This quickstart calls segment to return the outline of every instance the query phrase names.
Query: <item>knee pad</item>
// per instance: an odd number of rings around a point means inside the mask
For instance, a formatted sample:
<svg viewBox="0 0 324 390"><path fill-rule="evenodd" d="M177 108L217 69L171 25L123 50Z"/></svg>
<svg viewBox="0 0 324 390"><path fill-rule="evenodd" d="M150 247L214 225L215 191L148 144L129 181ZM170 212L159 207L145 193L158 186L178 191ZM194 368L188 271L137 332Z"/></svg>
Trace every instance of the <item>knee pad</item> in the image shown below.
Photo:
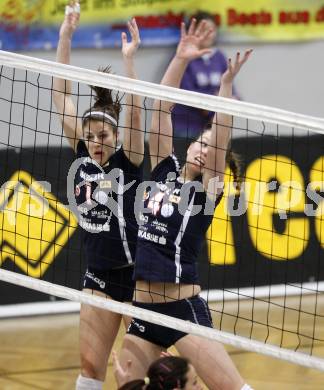
<svg viewBox="0 0 324 390"><path fill-rule="evenodd" d="M244 384L244 385L241 390L253 390L248 384Z"/></svg>
<svg viewBox="0 0 324 390"><path fill-rule="evenodd" d="M102 390L103 384L103 382L102 381L90 378L84 377L81 375L79 375L76 382L76 390Z"/></svg>

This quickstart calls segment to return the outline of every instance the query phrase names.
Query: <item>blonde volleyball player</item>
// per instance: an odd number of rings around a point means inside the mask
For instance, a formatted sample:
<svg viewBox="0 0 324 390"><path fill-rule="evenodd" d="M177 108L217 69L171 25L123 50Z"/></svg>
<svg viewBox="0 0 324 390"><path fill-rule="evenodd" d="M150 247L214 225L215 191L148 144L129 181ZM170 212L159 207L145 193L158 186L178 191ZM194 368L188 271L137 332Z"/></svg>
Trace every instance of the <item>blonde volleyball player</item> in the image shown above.
<svg viewBox="0 0 324 390"><path fill-rule="evenodd" d="M121 104L118 98L114 98L111 90L97 87L91 87L95 94L95 104L83 114L82 120L77 119L77 111L71 96L71 83L61 79L54 79L54 102L62 120L65 135L81 163L74 178L75 198L78 207L80 223L83 228L84 247L87 267L83 283L84 291L90 293L123 302L132 300L134 284L132 278L138 227L136 221L133 208L137 185L141 181L144 150L144 134L140 130L141 102L137 96L127 96L123 146L118 147L119 135L118 127ZM77 390L101 389L105 378L108 359L122 319L121 315L87 305L82 305L80 315L80 343L81 371L76 384ZM65 18L61 26L57 51L57 62L70 64L71 40L79 22L80 8L79 3L71 2L66 8ZM127 77L136 78L134 67L134 57L140 42L139 32L134 18L128 25L131 41L127 41L126 33L122 33L122 51ZM121 172L116 180L119 190L114 191L111 180L107 178L113 170ZM118 204L118 214L114 213L107 205L109 198ZM125 193L123 189L131 182L135 182Z"/></svg>
<svg viewBox="0 0 324 390"><path fill-rule="evenodd" d="M209 327L213 326L210 312L207 304L199 295L201 289L196 267L197 257L206 232L213 218L213 212L222 197L222 186L217 186L217 182L223 182L226 155L231 134L232 120L231 116L221 113L217 113L217 124L213 124L212 129L203 132L196 141L189 146L185 164L181 168L177 158L173 153L172 125L170 118L171 103L164 101L155 101L149 140L151 162L152 166L151 180L156 182L156 186L147 190L145 196L145 212L144 225L139 227L134 276L136 281L133 305ZM189 359L209 389L235 390L250 389L244 382L225 349L220 343L147 322L137 318L132 321L124 340L120 358L124 368L127 361L131 361L130 374L132 379L143 378L151 362L158 358L162 351L174 345L182 357ZM183 24L181 30L181 37L176 53L160 84L178 88L188 62L210 51L202 48L202 43L208 36L209 32L202 21L197 27L194 19L187 33ZM247 50L242 59L239 52L234 61L228 60L228 68L222 77L219 96L231 98L233 81L252 52ZM205 215L204 211L207 203L211 208L212 212ZM197 191L194 185L201 186Z"/></svg>

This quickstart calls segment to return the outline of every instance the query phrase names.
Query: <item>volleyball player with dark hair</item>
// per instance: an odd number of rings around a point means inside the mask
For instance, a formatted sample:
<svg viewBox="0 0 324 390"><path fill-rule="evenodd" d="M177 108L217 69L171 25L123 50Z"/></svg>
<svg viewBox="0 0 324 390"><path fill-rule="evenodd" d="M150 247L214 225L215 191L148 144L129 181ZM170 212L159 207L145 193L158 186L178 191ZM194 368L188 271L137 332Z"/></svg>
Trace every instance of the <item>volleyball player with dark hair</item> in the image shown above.
<svg viewBox="0 0 324 390"><path fill-rule="evenodd" d="M193 366L187 359L176 356L168 356L166 357L162 357L153 362L148 369L146 376L142 379L133 380L122 385L118 390L158 390L156 389L171 390L179 389L188 390L203 390L199 383L197 374Z"/></svg>
<svg viewBox="0 0 324 390"><path fill-rule="evenodd" d="M150 154L152 167L151 180L157 182L155 187L148 188L145 194L145 212L144 225L139 227L134 276L136 281L133 305L209 327L213 326L210 312L207 304L199 295L201 290L196 266L198 255L207 230L212 220L214 210L222 197L222 185L217 185L224 180L225 159L232 129L232 117L218 112L217 121L210 130L206 131L188 147L185 164L181 167L177 158L173 153L173 136L170 116L171 102L155 101L149 140ZM248 389L223 346L218 342L150 323L137 318L132 321L124 340L120 358L122 366L127 361L132 361L131 370L131 378L144 377L150 363L160 355L161 351L174 345L182 357L190 359L199 376L205 383L209 389L235 390ZM209 51L201 48L201 42L209 36L204 21L197 26L194 19L187 33L183 23L181 29L181 37L176 53L160 84L177 88L189 61ZM222 77L219 96L228 98L232 96L233 80L252 51L247 51L243 57L238 53L234 62L228 60L228 68ZM205 215L205 205L213 211Z"/></svg>
<svg viewBox="0 0 324 390"><path fill-rule="evenodd" d="M83 115L81 122L77 116L77 111L71 96L71 82L55 78L53 97L64 128L65 135L81 163L77 170L74 180L76 204L78 208L80 224L84 229L83 233L84 237L83 241L87 266L83 284L85 292L124 302L131 302L134 285L132 278L138 227L134 213L134 203L137 184L141 181L144 150L144 135L141 130L141 102L138 96L127 95L123 146L118 148L119 134L118 128L121 105L118 96L114 96L111 90L92 86L95 103ZM77 379L76 389L101 389L105 379L108 359L121 322L122 315L82 304L80 315L80 341L81 373ZM70 64L71 40L79 21L80 6L73 1L66 9L66 15L60 30L60 36L57 51L57 62ZM127 24L132 39L128 43L126 33L122 33L122 51L127 77L136 78L133 60L140 42L139 34L135 19ZM117 211L112 210L107 204L114 204L107 201L114 201L117 206ZM113 172L117 172L116 184L109 175ZM114 182L119 189L114 189ZM132 186L125 190L131 182Z"/></svg>

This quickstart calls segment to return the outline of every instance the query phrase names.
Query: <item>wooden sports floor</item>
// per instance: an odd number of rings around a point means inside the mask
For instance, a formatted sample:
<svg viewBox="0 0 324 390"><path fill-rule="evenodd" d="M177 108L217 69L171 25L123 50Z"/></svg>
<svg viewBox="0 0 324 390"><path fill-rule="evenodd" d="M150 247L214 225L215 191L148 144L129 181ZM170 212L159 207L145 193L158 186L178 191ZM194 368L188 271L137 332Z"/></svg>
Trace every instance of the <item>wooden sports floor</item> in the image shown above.
<svg viewBox="0 0 324 390"><path fill-rule="evenodd" d="M74 383L79 371L78 340L78 314L72 314L6 319L0 320L0 390L37 390L58 389L63 390L74 389ZM215 325L230 332L235 327L237 333L264 341L267 337L267 342L294 348L299 344L299 350L309 353L312 347L314 355L324 358L324 342L314 342L307 336L313 336L315 326L315 337L324 339L324 298L308 296L302 299L294 297L285 299L273 299L271 305L249 301L231 302L224 304L213 304ZM309 390L324 389L324 372L313 370L272 358L229 347L228 350L242 375L254 389L270 390ZM109 363L106 385L103 389L117 389L112 374L111 363ZM115 345L116 350L121 344L123 333L121 330ZM296 337L293 332L297 330L305 336ZM282 323L286 332L282 332L275 328L282 328ZM251 318L255 323L251 328ZM269 327L257 323L267 323ZM238 312L241 319L237 319Z"/></svg>

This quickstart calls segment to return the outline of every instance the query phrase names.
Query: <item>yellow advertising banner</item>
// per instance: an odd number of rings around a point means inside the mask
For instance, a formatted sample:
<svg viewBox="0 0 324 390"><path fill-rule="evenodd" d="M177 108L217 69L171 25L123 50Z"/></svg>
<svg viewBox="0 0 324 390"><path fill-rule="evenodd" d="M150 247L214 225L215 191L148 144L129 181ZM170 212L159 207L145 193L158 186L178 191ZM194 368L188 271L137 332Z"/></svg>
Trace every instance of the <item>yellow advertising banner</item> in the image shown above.
<svg viewBox="0 0 324 390"><path fill-rule="evenodd" d="M27 172L18 170L0 189L0 202L1 206L0 219L0 228L2 233L0 243L1 247L0 256L0 268L5 261L12 261L23 273L36 278L41 278L54 261L60 252L74 233L77 227L77 220L70 210L61 203Z"/></svg>
<svg viewBox="0 0 324 390"><path fill-rule="evenodd" d="M80 0L81 10L81 23L74 42L76 47L87 47L96 46L96 40L100 40L102 46L114 46L119 39L121 29L125 29L125 21L132 17L136 17L142 32L142 41L144 45L165 45L177 43L180 22L184 19L189 17L199 10L207 11L213 14L220 29L220 38L223 42L230 41L256 41L265 42L294 41L324 38L324 3L320 0L314 0L306 2L302 0L253 0L207 0L200 2L193 0ZM13 48L22 49L47 47L57 42L58 27L64 16L64 12L67 1L63 0L0 0L0 36L3 48Z"/></svg>

